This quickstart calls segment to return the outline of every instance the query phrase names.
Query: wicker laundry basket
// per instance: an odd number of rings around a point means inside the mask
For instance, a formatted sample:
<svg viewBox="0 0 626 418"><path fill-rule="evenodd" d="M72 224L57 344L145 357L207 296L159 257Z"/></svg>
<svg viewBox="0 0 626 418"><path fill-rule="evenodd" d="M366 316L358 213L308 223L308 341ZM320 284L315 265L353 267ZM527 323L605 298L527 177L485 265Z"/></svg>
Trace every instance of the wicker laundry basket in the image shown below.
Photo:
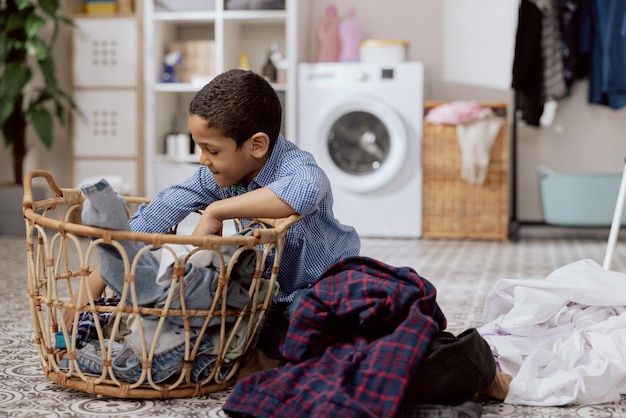
<svg viewBox="0 0 626 418"><path fill-rule="evenodd" d="M29 300L35 339L39 352L43 371L47 378L65 387L93 394L124 398L166 399L196 396L221 390L234 383L238 369L252 350L272 299L275 286L285 238L289 227L300 218L296 215L282 219L253 219L255 227L251 235L193 237L173 234L152 234L102 229L83 225L78 221L84 197L78 189L60 189L48 171L36 170L26 174L24 184L23 210L26 223L26 246ZM185 307L184 296L180 296L180 307L172 310L171 303L175 291L171 291L165 304L160 308L138 306L134 283L136 262L142 252L157 248L168 251L177 244L193 245L198 250L212 250L220 261L219 276L210 309L191 311ZM88 289L89 275L98 264L98 243L112 244L119 249L124 262L124 291L131 295L132 303L124 303L125 297L115 306L98 304L98 299L108 295L93 295ZM154 353L162 331L173 317L180 323L180 363L166 380L158 381L153 377ZM131 381L120 377L114 364L115 344L111 341L123 341L121 323L138 323L140 353L134 355L139 359L139 376ZM251 250L254 255L250 264L255 269L247 291L251 301L241 309L233 309L228 302L231 269L244 252L250 258ZM100 356L101 373L86 369L76 360L79 349L79 318L86 315L94 319L94 335L90 342ZM44 179L56 197L33 201L32 183ZM174 269L170 288L184 294L182 279L185 273L185 261L180 261ZM147 243L134 260L128 258L119 240ZM201 355L214 365L205 369L203 374L193 376L192 371ZM275 253L269 281L261 278L269 252ZM149 200L137 197L125 197L130 213L133 206ZM66 308L75 309L71 328L65 325L64 315ZM211 357L206 357L206 348L199 343L210 336L213 343ZM227 246L233 251L227 266L221 250ZM142 326L147 317L154 326L149 333ZM202 326L191 326L190 322L199 318ZM104 326L95 318L110 318ZM75 304L74 300L87 300L85 304ZM155 335L149 341L147 335Z"/></svg>
<svg viewBox="0 0 626 418"><path fill-rule="evenodd" d="M508 123L506 119L506 103L495 103L481 103L482 106L490 107L496 115L505 118L491 150L489 167L486 181L480 185L471 184L461 179L460 170L462 158L455 125L433 124L424 119L423 148L423 208L422 212L423 230L422 238L508 240L509 202L509 148ZM425 106L425 112L445 102L427 102Z"/></svg>

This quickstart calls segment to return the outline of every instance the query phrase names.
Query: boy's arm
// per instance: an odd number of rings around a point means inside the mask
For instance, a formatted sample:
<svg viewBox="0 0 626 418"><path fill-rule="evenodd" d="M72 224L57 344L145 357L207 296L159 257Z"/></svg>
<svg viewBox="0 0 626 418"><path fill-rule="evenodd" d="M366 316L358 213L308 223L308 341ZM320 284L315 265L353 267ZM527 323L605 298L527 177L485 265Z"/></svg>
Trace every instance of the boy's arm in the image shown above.
<svg viewBox="0 0 626 418"><path fill-rule="evenodd" d="M192 234L195 236L202 236L210 234L217 234L221 229L223 221L228 219L243 218L282 218L296 213L294 209L278 197L273 191L266 187L264 187L233 197L213 202L204 211Z"/></svg>

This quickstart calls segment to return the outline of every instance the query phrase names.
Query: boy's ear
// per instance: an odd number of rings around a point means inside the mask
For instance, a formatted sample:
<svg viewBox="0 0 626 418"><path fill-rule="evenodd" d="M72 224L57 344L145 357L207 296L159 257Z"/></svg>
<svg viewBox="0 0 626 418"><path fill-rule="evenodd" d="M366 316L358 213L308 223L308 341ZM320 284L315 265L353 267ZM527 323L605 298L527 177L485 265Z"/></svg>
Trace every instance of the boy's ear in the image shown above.
<svg viewBox="0 0 626 418"><path fill-rule="evenodd" d="M266 133L258 132L251 137L249 141L249 145L251 148L251 154L256 158L262 158L266 156L268 152L269 148L270 140Z"/></svg>

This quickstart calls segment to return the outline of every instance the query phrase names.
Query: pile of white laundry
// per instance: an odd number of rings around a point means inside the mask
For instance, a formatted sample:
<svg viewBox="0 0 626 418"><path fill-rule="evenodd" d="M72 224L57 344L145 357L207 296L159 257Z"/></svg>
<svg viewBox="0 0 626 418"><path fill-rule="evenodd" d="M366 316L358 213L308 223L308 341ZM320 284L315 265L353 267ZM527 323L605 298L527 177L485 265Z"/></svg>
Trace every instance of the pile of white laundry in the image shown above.
<svg viewBox="0 0 626 418"><path fill-rule="evenodd" d="M489 167L491 150L503 122L503 118L496 116L490 108L481 106L476 101L455 101L440 105L430 110L426 116L426 121L437 124L456 125L458 139L461 151L462 160L461 171L461 178L473 184L479 185L484 183L487 177Z"/></svg>
<svg viewBox="0 0 626 418"><path fill-rule="evenodd" d="M567 265L556 270L544 279L503 279L497 282L485 300L485 323L478 331L489 343L503 371L514 376L504 403L538 406L556 406L574 403L593 404L617 401L626 389L626 274L606 270L593 260L585 259Z"/></svg>

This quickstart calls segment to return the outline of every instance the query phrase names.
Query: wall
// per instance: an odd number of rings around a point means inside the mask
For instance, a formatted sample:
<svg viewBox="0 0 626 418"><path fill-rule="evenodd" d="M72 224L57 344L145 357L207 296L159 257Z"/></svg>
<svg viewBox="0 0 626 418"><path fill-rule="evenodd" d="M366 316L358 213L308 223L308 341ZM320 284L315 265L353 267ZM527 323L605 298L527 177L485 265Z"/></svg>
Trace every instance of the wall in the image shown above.
<svg viewBox="0 0 626 418"><path fill-rule="evenodd" d="M483 82L459 82L459 75L464 73L449 68L446 61L468 55L463 47L452 45L445 40L476 36L478 31L493 37L484 39L486 44L499 39L511 39L517 25L517 0L390 0L383 2L376 0L336 0L315 2L313 18L317 21L322 17L327 4L334 3L342 15L351 5L356 7L358 20L362 23L366 38L401 39L409 41L408 59L422 61L425 66L425 100L460 100L499 101L512 102L512 92L506 84L495 87L485 86ZM518 217L523 220L542 220L543 216L536 168L540 163L560 172L622 172L626 147L626 109L615 111L605 107L586 104L587 85L584 80L575 85L570 97L560 101L552 127L533 128L519 123L517 161L518 167ZM494 48L493 56L485 55L479 58L486 61L496 59L496 68L510 73L510 65L502 65L501 57L512 57L512 51ZM315 34L311 33L309 57L314 57ZM505 17L495 15L506 12L505 6L493 2L507 2L510 9ZM514 21L509 26L497 23L510 18ZM511 77L507 74L493 74L499 80ZM478 66L476 61L468 60L469 69ZM459 16L465 16L472 21L459 21ZM466 7L462 12L454 7ZM459 28L459 33L454 33L455 27ZM484 18L477 17L483 12ZM450 74L456 75L451 81Z"/></svg>
<svg viewBox="0 0 626 418"><path fill-rule="evenodd" d="M586 104L587 84L582 80L576 84L571 96L560 101L555 120L551 127L534 128L519 124L517 161L518 167L518 217L525 220L542 220L542 213L536 167L542 163L557 171L568 172L621 172L626 152L626 110L614 111L601 106ZM497 88L449 80L445 76L446 72L445 51L454 56L454 45L446 45L445 34L450 32L446 24L446 14L450 15L450 2L434 0L334 0L341 14L350 6L356 6L357 17L363 25L366 38L403 39L409 42L408 59L424 61L426 73L425 100L459 100L468 99L511 102L511 90L505 87ZM27 167L49 169L62 184L67 184L69 176L66 159L69 154L69 144L64 127L58 127L53 151L47 151L33 141L34 148L27 160ZM67 38L61 38L56 52L60 81L66 85L68 73ZM311 18L315 23L322 17L328 1L314 1L312 8L313 12ZM483 7L488 22L493 15L486 0L472 0L470 7ZM315 35L312 31L308 41L301 43L309 48L304 54L311 60L314 55ZM2 163L0 167L0 183L10 177L9 164ZM10 161L8 152L2 147L0 151L0 161ZM493 39L500 37L510 38L511 32L500 33L494 30Z"/></svg>

